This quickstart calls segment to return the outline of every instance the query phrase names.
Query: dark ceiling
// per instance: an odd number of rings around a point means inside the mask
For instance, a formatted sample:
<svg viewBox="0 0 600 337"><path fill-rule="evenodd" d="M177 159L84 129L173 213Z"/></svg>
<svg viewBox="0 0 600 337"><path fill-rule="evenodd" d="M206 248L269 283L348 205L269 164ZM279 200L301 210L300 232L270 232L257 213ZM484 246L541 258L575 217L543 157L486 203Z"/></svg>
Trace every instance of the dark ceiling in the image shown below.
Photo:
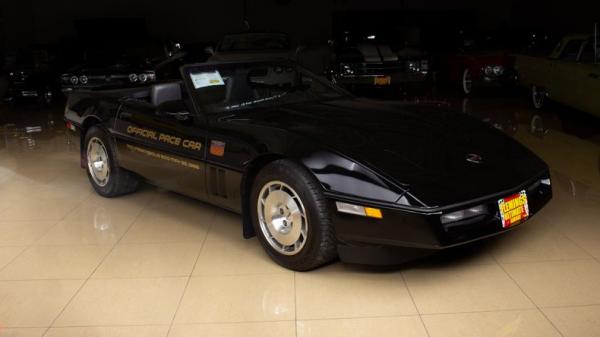
<svg viewBox="0 0 600 337"><path fill-rule="evenodd" d="M372 0L368 1L350 0L254 0L245 2L241 0L197 1L183 0L159 1L135 0L122 1L59 0L55 1L33 0L4 0L0 5L0 44L7 48L23 46L35 43L54 43L67 39L77 38L76 23L81 20L103 18L141 19L149 36L186 41L209 41L216 40L225 33L244 29L244 17L248 19L252 29L284 31L299 40L312 41L323 40L330 36L337 17L346 13L361 14L373 17L381 16L381 25L394 25L408 17L417 18L420 22L435 21L441 31L452 25L457 26L462 25L490 30L515 29L539 29L559 33L582 31L590 31L594 21L600 21L600 1L588 1L536 0L530 1L482 0L408 0L394 1Z"/></svg>

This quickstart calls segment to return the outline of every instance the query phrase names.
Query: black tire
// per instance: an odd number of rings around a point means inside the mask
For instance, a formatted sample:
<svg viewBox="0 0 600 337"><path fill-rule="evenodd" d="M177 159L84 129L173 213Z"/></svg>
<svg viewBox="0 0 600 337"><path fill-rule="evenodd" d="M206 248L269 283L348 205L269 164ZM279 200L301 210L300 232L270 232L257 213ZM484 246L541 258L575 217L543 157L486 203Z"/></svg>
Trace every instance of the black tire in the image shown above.
<svg viewBox="0 0 600 337"><path fill-rule="evenodd" d="M83 148L82 150L86 159L86 170L88 178L94 189L97 193L104 197L110 198L134 192L138 188L140 181L136 175L121 168L115 160L116 157L114 151L113 144L108 135L102 128L93 125L86 133ZM105 184L99 184L92 175L88 155L89 143L93 140L102 144L106 150L108 161L108 177Z"/></svg>
<svg viewBox="0 0 600 337"><path fill-rule="evenodd" d="M335 234L327 201L324 196L320 185L313 175L300 165L290 160L277 160L264 167L259 173L254 181L250 199L250 209L255 232L261 244L273 260L283 267L297 271L307 271L324 265L337 258L337 252ZM286 255L275 249L267 239L260 225L258 212L259 195L264 186L274 181L281 182L292 188L296 193L306 212L307 228L306 242L295 255Z"/></svg>

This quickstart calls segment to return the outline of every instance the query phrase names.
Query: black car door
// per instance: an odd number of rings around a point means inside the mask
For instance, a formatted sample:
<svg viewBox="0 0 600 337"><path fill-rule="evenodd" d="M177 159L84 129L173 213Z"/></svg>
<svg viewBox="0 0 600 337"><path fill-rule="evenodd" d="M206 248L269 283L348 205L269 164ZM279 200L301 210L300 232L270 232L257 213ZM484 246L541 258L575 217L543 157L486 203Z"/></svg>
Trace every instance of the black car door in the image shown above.
<svg viewBox="0 0 600 337"><path fill-rule="evenodd" d="M150 97L144 100L136 99L124 100L120 108L115 124L116 135L119 152L119 161L121 166L142 176L158 186L200 199L207 200L205 156L206 158L206 138L205 121L202 116L195 112L180 83L165 83L154 85L151 89Z"/></svg>

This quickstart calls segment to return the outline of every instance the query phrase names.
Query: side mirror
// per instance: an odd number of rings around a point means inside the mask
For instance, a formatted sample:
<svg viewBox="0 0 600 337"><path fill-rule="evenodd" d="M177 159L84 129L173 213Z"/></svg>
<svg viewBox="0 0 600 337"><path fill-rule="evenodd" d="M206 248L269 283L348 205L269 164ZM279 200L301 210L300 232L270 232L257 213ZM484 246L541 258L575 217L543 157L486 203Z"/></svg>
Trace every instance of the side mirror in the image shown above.
<svg viewBox="0 0 600 337"><path fill-rule="evenodd" d="M210 55L215 55L215 52L214 47L210 46L208 46L204 48L204 52Z"/></svg>

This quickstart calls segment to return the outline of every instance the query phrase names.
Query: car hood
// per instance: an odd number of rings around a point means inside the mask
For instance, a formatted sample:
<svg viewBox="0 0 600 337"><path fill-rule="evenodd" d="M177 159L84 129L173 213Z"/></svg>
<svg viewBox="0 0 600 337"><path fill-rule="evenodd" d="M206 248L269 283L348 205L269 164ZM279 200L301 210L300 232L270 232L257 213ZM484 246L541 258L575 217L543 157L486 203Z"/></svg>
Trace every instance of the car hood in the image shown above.
<svg viewBox="0 0 600 337"><path fill-rule="evenodd" d="M546 164L529 150L501 132L471 117L430 106L396 104L360 99L346 99L319 103L295 105L268 110L240 112L247 115L241 119L235 115L228 118L256 125L266 125L293 133L310 142L332 149L346 156L397 183L408 186L409 192L423 203L429 207L445 206L468 201L515 188L545 172L547 168ZM479 164L472 160L481 158Z"/></svg>

